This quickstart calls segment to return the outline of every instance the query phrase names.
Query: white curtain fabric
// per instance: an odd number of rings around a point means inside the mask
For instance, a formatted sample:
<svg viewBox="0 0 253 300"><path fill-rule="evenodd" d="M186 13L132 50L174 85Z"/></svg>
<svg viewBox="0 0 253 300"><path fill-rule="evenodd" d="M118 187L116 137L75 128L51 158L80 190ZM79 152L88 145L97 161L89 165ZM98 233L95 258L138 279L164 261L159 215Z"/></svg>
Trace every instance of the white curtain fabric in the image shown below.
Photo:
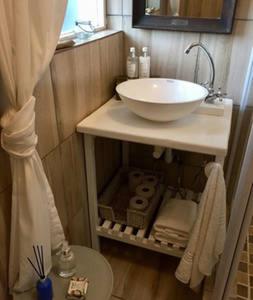
<svg viewBox="0 0 253 300"><path fill-rule="evenodd" d="M27 261L27 257L33 257L32 245L41 243L44 247L45 269L48 273L51 267L51 249L57 248L64 238L63 230L54 202L54 198L44 172L40 158L36 150L37 138L35 131L35 99L32 94L36 84L49 64L55 50L64 18L67 0L0 0L0 73L9 102L9 109L4 115L1 120L2 131L1 136L2 147L10 154L13 186L12 199L11 242L10 247L9 280L9 287L16 291L24 291L34 286L37 278Z"/></svg>

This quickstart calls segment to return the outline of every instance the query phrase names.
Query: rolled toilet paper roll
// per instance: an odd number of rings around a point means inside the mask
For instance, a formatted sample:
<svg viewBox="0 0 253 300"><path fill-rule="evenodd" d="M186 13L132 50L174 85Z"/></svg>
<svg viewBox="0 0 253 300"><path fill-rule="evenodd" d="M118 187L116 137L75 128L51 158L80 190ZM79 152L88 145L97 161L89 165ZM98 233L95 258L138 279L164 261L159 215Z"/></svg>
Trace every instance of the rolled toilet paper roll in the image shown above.
<svg viewBox="0 0 253 300"><path fill-rule="evenodd" d="M143 178L143 183L145 184L149 184L155 187L158 183L158 177L154 175L145 175Z"/></svg>
<svg viewBox="0 0 253 300"><path fill-rule="evenodd" d="M143 179L144 173L140 171L133 171L128 174L128 179L129 189L131 192L135 192L136 187L140 185L142 183Z"/></svg>
<svg viewBox="0 0 253 300"><path fill-rule="evenodd" d="M149 184L145 183L146 184L142 184L138 186L137 185L136 192L135 190L137 196L142 197L148 199L149 199L154 195L155 191L155 190L154 186L153 186Z"/></svg>
<svg viewBox="0 0 253 300"><path fill-rule="evenodd" d="M143 211L148 207L149 203L147 199L139 196L134 196L136 197L131 198L129 204L130 208L134 210Z"/></svg>

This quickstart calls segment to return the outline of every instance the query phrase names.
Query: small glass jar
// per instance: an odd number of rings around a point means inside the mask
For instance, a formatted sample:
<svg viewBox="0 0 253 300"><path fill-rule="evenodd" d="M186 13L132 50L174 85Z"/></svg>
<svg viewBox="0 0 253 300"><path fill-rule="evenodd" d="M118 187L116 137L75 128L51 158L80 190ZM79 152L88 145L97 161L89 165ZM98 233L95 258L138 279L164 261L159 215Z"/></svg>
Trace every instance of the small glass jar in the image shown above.
<svg viewBox="0 0 253 300"><path fill-rule="evenodd" d="M69 246L67 241L64 241L62 247L59 257L57 269L57 274L61 277L66 278L70 277L74 275L76 271L76 267L75 258L73 251L72 251L70 246Z"/></svg>

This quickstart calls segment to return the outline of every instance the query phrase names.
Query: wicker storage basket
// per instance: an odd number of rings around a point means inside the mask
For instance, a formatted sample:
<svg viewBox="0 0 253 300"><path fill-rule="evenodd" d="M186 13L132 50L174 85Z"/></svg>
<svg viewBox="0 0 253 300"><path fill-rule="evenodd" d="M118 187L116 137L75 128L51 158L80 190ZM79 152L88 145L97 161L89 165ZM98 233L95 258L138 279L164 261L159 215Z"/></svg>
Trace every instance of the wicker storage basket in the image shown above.
<svg viewBox="0 0 253 300"><path fill-rule="evenodd" d="M164 189L164 185L162 184L163 176L159 173L152 172L133 168L126 169L122 167L114 177L108 186L99 198L98 204L99 214L100 218L108 220L137 228L142 229L147 227L155 212L161 200L163 193ZM144 172L144 175L154 175L154 174L158 177L159 181L155 189L155 193L149 201L149 205L146 209L142 211L131 209L129 207L129 199L135 195L129 190L128 183L128 173L132 171L140 171Z"/></svg>

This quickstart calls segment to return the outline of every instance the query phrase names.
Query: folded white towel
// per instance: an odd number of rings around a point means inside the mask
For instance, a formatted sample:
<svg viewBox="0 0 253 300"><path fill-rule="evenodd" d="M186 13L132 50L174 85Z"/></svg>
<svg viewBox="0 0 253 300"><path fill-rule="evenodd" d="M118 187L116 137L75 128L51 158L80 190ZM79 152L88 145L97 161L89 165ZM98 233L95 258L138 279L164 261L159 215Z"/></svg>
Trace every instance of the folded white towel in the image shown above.
<svg viewBox="0 0 253 300"><path fill-rule="evenodd" d="M216 163L210 163L205 167L205 172L208 180L200 201L197 219L193 227L192 232L187 247L178 267L175 274L178 280L182 281L184 283L190 283L190 287L194 289L198 287L205 276L210 276L216 263L218 262L220 256L223 252L226 234L226 191L223 170L220 164Z"/></svg>
<svg viewBox="0 0 253 300"><path fill-rule="evenodd" d="M155 239L161 242L167 243L179 246L179 247L186 248L188 242L188 238L186 239L181 237L181 236L174 234L176 235L166 235L162 233L156 232L154 234Z"/></svg>
<svg viewBox="0 0 253 300"><path fill-rule="evenodd" d="M171 237L171 234L175 234L181 238L185 240L189 238L190 233L197 216L197 204L191 200L171 199L168 198L164 204L160 209L156 220L154 224L154 228L155 234L162 234L163 237L166 238L166 236Z"/></svg>
<svg viewBox="0 0 253 300"><path fill-rule="evenodd" d="M155 238L156 236L158 240L161 239L165 240L166 239L175 240L179 241L183 243L187 243L189 239L189 236L183 236L172 231L170 232L164 231L158 232L160 231L155 231Z"/></svg>

